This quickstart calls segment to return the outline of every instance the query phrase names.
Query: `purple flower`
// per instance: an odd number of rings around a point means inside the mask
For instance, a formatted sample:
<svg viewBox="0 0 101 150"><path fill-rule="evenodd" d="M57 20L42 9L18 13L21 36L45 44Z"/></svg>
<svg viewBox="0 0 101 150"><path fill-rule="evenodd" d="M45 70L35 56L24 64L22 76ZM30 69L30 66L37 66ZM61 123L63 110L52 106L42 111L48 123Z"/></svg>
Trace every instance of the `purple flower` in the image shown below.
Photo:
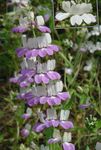
<svg viewBox="0 0 101 150"><path fill-rule="evenodd" d="M61 139L59 138L52 138L48 140L48 144L56 143L60 142Z"/></svg>
<svg viewBox="0 0 101 150"><path fill-rule="evenodd" d="M65 129L68 129L73 128L73 123L70 121L60 121L60 126Z"/></svg>
<svg viewBox="0 0 101 150"><path fill-rule="evenodd" d="M45 124L47 128L53 126L54 127L58 127L59 125L59 121L57 120L47 120L45 123Z"/></svg>
<svg viewBox="0 0 101 150"><path fill-rule="evenodd" d="M25 55L27 59L31 58L32 57L37 57L38 55L38 50L34 49L32 50L27 51Z"/></svg>
<svg viewBox="0 0 101 150"><path fill-rule="evenodd" d="M27 113L26 113L22 115L22 118L26 120L30 118L31 115Z"/></svg>
<svg viewBox="0 0 101 150"><path fill-rule="evenodd" d="M37 126L35 124L33 128L34 128L34 129L36 132L40 132L40 130L43 131L45 128L49 128L49 127L58 127L58 126L61 126L62 128L64 128L64 129L70 129L70 128L73 128L73 123L71 121L59 121L59 120L46 120L45 123L37 123ZM41 129L39 130L39 129Z"/></svg>
<svg viewBox="0 0 101 150"><path fill-rule="evenodd" d="M33 77L31 76L35 75L35 70L31 69L23 69L22 71L21 69L21 74L28 77Z"/></svg>
<svg viewBox="0 0 101 150"><path fill-rule="evenodd" d="M38 28L37 26L38 30L44 33L48 33L46 32L50 33L51 33L51 32L50 28L49 28L45 26L38 26Z"/></svg>
<svg viewBox="0 0 101 150"><path fill-rule="evenodd" d="M19 58L20 57L25 55L27 59L28 57L28 59L32 57L37 57L38 56L43 58L44 57L48 55L50 56L54 54L54 52L58 52L59 51L59 47L55 45L50 45L46 48L37 48L39 49L35 48L37 49L28 50L27 48L21 48L21 51L19 51L19 48L17 52ZM24 49L24 51L22 50Z"/></svg>
<svg viewBox="0 0 101 150"><path fill-rule="evenodd" d="M18 77L12 77L12 79L11 77L9 81L12 83L17 83Z"/></svg>
<svg viewBox="0 0 101 150"><path fill-rule="evenodd" d="M89 107L91 104L83 104L79 105L79 108L83 110Z"/></svg>
<svg viewBox="0 0 101 150"><path fill-rule="evenodd" d="M45 14L44 17L45 22L47 22L49 20L50 16L49 14Z"/></svg>
<svg viewBox="0 0 101 150"><path fill-rule="evenodd" d="M34 77L35 84L36 83L38 84L43 83L48 84L49 82L49 80L57 80L61 78L60 74L54 71L48 71L48 72L44 74L40 73L42 74L36 74Z"/></svg>
<svg viewBox="0 0 101 150"><path fill-rule="evenodd" d="M48 75L49 79L54 80L59 80L61 78L60 74L54 71L51 71L47 72L47 77Z"/></svg>
<svg viewBox="0 0 101 150"><path fill-rule="evenodd" d="M39 98L37 97L33 98L29 99L31 100L27 100L27 104L31 107L38 104L39 102Z"/></svg>
<svg viewBox="0 0 101 150"><path fill-rule="evenodd" d="M66 150L75 150L75 148L74 144L65 142L64 144L63 142L63 149Z"/></svg>
<svg viewBox="0 0 101 150"><path fill-rule="evenodd" d="M60 92L62 93L58 93L57 95L61 100L65 100L70 98L70 96L69 92Z"/></svg>
<svg viewBox="0 0 101 150"><path fill-rule="evenodd" d="M45 124L37 123L38 124L34 125L32 130L38 132L39 132L43 131L46 127L46 125Z"/></svg>
<svg viewBox="0 0 101 150"><path fill-rule="evenodd" d="M17 48L16 51L18 57L21 57L25 55L28 50L27 48Z"/></svg>
<svg viewBox="0 0 101 150"><path fill-rule="evenodd" d="M48 84L49 82L49 78L44 74L38 74L40 75L36 74L34 78L35 82L38 84L43 83Z"/></svg>
<svg viewBox="0 0 101 150"><path fill-rule="evenodd" d="M22 26L18 26L13 28L12 27L12 32L17 33L23 33L27 31L29 29L26 27Z"/></svg>
<svg viewBox="0 0 101 150"><path fill-rule="evenodd" d="M22 138L23 137L25 138L28 137L29 133L29 132L30 131L25 128L24 127L21 131Z"/></svg>

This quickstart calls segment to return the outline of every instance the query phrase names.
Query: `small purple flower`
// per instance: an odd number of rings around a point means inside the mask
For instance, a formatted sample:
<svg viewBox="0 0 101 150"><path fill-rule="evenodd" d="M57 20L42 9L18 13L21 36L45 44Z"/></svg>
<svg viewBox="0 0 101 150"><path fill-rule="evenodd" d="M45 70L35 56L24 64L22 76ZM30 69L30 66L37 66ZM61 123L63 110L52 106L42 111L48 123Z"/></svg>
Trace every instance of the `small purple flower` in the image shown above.
<svg viewBox="0 0 101 150"><path fill-rule="evenodd" d="M21 131L22 138L23 137L25 138L28 137L29 133L29 132L30 131L25 128L24 127Z"/></svg>
<svg viewBox="0 0 101 150"><path fill-rule="evenodd" d="M28 50L27 48L17 48L16 51L18 57L21 57L25 55Z"/></svg>
<svg viewBox="0 0 101 150"><path fill-rule="evenodd" d="M63 149L66 150L75 150L75 148L74 144L65 142L64 144L63 142Z"/></svg>
<svg viewBox="0 0 101 150"><path fill-rule="evenodd" d="M27 113L26 113L22 115L22 118L26 120L30 118L31 115Z"/></svg>
<svg viewBox="0 0 101 150"><path fill-rule="evenodd" d="M70 121L60 121L60 126L65 129L68 129L73 128L73 123Z"/></svg>
<svg viewBox="0 0 101 150"><path fill-rule="evenodd" d="M23 69L22 71L21 69L21 74L28 77L32 77L35 73L35 70L31 69Z"/></svg>
<svg viewBox="0 0 101 150"><path fill-rule="evenodd" d="M47 77L48 75L49 79L54 80L59 80L61 78L60 74L54 71L51 71L47 72Z"/></svg>
<svg viewBox="0 0 101 150"><path fill-rule="evenodd" d="M16 26L18 27L14 27L12 30L12 32L17 33L23 33L27 31L28 29L28 27L20 26Z"/></svg>
<svg viewBox="0 0 101 150"><path fill-rule="evenodd" d="M50 28L49 28L45 26L39 26L37 27L40 32L47 33L47 32L50 33L51 33L51 32Z"/></svg>
<svg viewBox="0 0 101 150"><path fill-rule="evenodd" d="M44 17L45 22L47 22L49 20L50 16L49 14L45 14Z"/></svg>
<svg viewBox="0 0 101 150"><path fill-rule="evenodd" d="M83 110L87 108L90 108L88 107L92 104L83 104L79 105L79 108Z"/></svg>
<svg viewBox="0 0 101 150"><path fill-rule="evenodd" d="M60 92L62 93L58 93L57 95L61 100L65 100L70 98L70 96L69 92Z"/></svg>
<svg viewBox="0 0 101 150"><path fill-rule="evenodd" d="M56 143L60 142L61 139L59 138L52 138L48 140L48 144Z"/></svg>
<svg viewBox="0 0 101 150"><path fill-rule="evenodd" d="M36 74L34 78L35 82L38 84L43 83L48 84L49 82L49 78L44 74L38 74L40 75Z"/></svg>
<svg viewBox="0 0 101 150"><path fill-rule="evenodd" d="M32 130L38 132L39 132L43 131L46 127L46 125L45 124L37 123L38 124L34 125Z"/></svg>
<svg viewBox="0 0 101 150"><path fill-rule="evenodd" d="M34 49L32 50L27 51L25 55L27 59L31 58L32 57L37 57L38 55L38 50Z"/></svg>

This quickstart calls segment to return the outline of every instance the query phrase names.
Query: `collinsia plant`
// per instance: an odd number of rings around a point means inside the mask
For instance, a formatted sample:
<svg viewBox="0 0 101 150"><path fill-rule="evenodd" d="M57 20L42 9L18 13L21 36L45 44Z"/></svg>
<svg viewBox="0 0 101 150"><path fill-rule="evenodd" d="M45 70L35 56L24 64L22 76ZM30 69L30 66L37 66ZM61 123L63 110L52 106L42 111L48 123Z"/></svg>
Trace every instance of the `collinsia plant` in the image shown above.
<svg viewBox="0 0 101 150"><path fill-rule="evenodd" d="M19 20L19 26L14 27L12 30L15 33L20 33L22 38L22 47L16 49L16 52L18 57L23 59L20 65L21 69L18 74L11 78L10 81L19 85L20 89L19 95L16 97L19 99L23 99L25 103L27 106L26 112L22 115L22 119L23 119L27 122L24 128L22 128L21 133L22 137L25 138L30 134L30 130L35 132L40 133L47 129L51 127L53 128L53 133L52 137L48 140L48 144L57 143L62 143L62 148L65 150L75 150L75 148L74 144L70 143L71 141L71 134L68 130L72 128L73 128L73 122L68 120L70 112L69 110L57 110L56 111L55 106L60 105L66 101L70 98L70 96L69 92L63 92L63 84L61 80L61 75L57 72L54 70L56 65L56 63L55 59L49 59L49 56L51 56L55 53L57 53L60 49L60 47L56 45L52 44L51 34L50 36L51 31L50 28L49 28L44 25L45 23L44 19L42 16L38 16L34 17L34 13L33 12L29 12L29 16L25 17L22 14ZM34 108L34 113L37 119L33 118L34 123L32 127L29 123L31 121L29 121L33 113L32 108ZM33 32L33 36L31 37L28 36L24 33L32 30ZM36 36L35 33L36 29L39 32L40 36ZM45 149L43 145L41 145L41 149ZM47 57L47 61L45 61L45 57Z"/></svg>

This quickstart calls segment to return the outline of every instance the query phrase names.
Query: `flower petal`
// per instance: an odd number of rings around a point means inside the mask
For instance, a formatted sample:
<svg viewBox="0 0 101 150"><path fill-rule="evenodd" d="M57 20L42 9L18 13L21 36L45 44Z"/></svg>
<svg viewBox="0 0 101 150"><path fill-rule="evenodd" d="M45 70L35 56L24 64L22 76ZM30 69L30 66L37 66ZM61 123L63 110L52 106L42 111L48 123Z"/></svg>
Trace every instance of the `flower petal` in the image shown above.
<svg viewBox="0 0 101 150"><path fill-rule="evenodd" d="M70 121L60 121L60 126L64 128L64 129L68 129L73 128L73 123Z"/></svg>
<svg viewBox="0 0 101 150"><path fill-rule="evenodd" d="M75 148L74 144L65 142L64 144L63 142L63 149L66 150L75 150Z"/></svg>

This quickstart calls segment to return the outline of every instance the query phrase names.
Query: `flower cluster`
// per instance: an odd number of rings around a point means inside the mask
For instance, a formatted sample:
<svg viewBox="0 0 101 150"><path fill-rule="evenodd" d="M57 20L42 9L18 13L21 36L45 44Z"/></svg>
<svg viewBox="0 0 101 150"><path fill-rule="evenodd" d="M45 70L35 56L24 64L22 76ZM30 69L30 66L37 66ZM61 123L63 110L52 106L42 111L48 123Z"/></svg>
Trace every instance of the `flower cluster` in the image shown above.
<svg viewBox="0 0 101 150"><path fill-rule="evenodd" d="M52 134L55 134L55 128L61 129L60 130L64 133L59 140L56 140L57 137L53 135L52 139L49 139L48 143L51 144L51 143L62 142L63 144L63 149L65 150L69 149L73 150L75 149L74 145L70 143L71 139L71 136L69 140L68 139L71 134L65 131L69 129L74 127L72 121L68 121L69 114L69 110L60 110L60 114L57 115L57 113L54 107L52 106L57 105L61 105L62 102L67 101L70 97L69 92L63 92L63 84L61 80L60 81L61 76L58 72L54 71L56 64L55 60L53 59L49 59L49 60L45 62L45 60L40 58L44 58L46 56L50 56L59 51L60 49L57 45L53 45L50 33L51 31L49 28L44 25L44 18L41 16L34 17L34 15L31 11L30 16L33 16L30 21L28 18L21 16L19 21L20 25L16 27L15 27L11 30L16 33L22 33L22 47L16 49L17 55L17 56L22 58L23 59L20 65L21 69L18 74L11 78L10 81L11 82L18 84L20 87L20 92L17 98L22 99L24 99L24 101L27 105L27 107L28 107L26 111L22 116L23 119L27 121L31 118L33 112L32 112L31 108L37 105L36 110L35 112L37 117L36 121L31 129L31 125L29 123L25 125L25 126L21 131L21 136L26 137L30 134L30 130L32 130L35 132L41 132L47 128L53 127L54 129L54 133ZM41 36L40 36L29 37L23 33L32 29L34 32L34 27L39 33L40 31ZM46 111L44 111L43 106L46 107ZM62 136L66 138L62 139ZM42 105L42 107L39 106Z"/></svg>

